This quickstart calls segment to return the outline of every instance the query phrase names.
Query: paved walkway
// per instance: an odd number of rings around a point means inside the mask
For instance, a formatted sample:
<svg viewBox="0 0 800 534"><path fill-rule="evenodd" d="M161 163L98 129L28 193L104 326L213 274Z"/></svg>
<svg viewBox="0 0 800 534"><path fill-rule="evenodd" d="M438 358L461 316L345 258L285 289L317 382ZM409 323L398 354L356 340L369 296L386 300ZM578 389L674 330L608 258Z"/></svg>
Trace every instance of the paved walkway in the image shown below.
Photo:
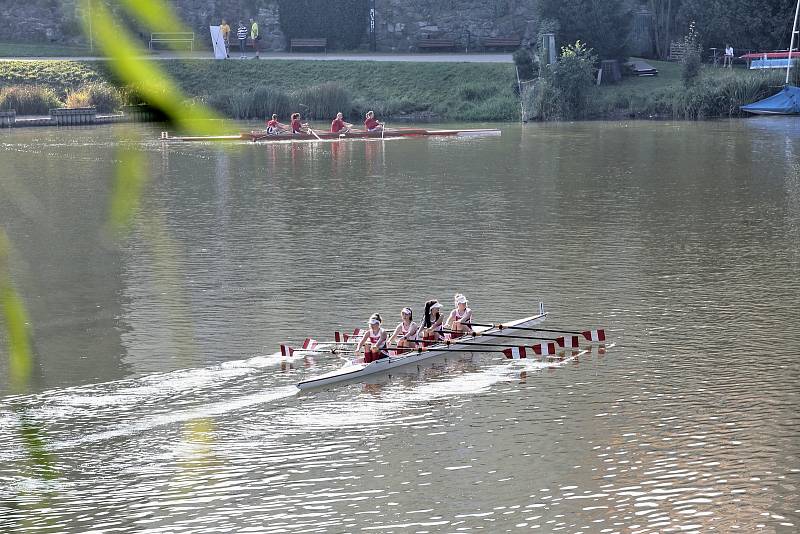
<svg viewBox="0 0 800 534"><path fill-rule="evenodd" d="M336 61L378 61L389 62L393 61L408 62L466 62L489 63L508 63L513 62L512 54L484 53L451 53L447 54L431 53L400 54L378 53L373 54L361 53L331 53L327 54L307 53L267 52L261 54L261 59L268 60L313 60ZM214 60L213 54L209 52L178 53L174 52L163 52L143 57L143 59L201 59ZM63 60L86 61L104 60L108 58L96 56L78 56L74 57L12 57L0 58L0 61L50 61ZM239 55L236 50L231 50L231 60L239 60ZM253 60L253 53L249 52L246 57Z"/></svg>

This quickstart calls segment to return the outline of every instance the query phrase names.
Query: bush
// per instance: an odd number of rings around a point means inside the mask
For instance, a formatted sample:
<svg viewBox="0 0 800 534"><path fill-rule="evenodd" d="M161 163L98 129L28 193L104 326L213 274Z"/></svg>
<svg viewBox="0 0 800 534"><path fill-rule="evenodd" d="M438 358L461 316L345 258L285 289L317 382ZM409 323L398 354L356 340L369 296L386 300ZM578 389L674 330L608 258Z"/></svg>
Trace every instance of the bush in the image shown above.
<svg viewBox="0 0 800 534"><path fill-rule="evenodd" d="M541 72L540 79L531 87L525 91L524 99L530 118L542 120L574 119L584 117L588 110L588 93L593 86L594 79L593 72L596 59L591 49L587 49L583 43L578 41L573 45L563 47L561 55L555 64L546 66Z"/></svg>
<svg viewBox="0 0 800 534"><path fill-rule="evenodd" d="M0 89L0 110L16 110L17 114L22 115L44 115L49 113L50 109L61 107L62 104L54 90L50 88L39 86L13 86Z"/></svg>
<svg viewBox="0 0 800 534"><path fill-rule="evenodd" d="M295 97L298 107L303 109L305 117L311 119L328 119L335 116L339 111L348 116L352 113L353 107L353 101L350 92L336 82L327 82L322 84L314 86L298 91Z"/></svg>
<svg viewBox="0 0 800 534"><path fill-rule="evenodd" d="M71 108L95 107L98 113L110 113L119 110L122 104L122 96L119 91L115 88L105 84L91 84L68 94L66 100L66 107Z"/></svg>
<svg viewBox="0 0 800 534"><path fill-rule="evenodd" d="M701 56L701 48L699 42L699 36L695 29L695 22L689 23L689 29L688 33L684 38L685 55L682 64L682 79L685 86L690 87L695 83L700 74L702 65Z"/></svg>
<svg viewBox="0 0 800 534"><path fill-rule="evenodd" d="M518 75L520 80L524 81L533 79L537 74L531 52L525 48L519 48L514 52L513 57L514 62L517 68Z"/></svg>

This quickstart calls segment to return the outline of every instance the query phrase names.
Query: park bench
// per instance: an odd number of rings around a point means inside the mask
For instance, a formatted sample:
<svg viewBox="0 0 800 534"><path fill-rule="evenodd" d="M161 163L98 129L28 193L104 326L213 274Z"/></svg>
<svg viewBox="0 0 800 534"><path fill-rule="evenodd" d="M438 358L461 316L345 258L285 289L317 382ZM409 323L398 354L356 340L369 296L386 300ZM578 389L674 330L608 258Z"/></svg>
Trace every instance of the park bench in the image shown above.
<svg viewBox="0 0 800 534"><path fill-rule="evenodd" d="M193 51L193 45L195 36L194 32L157 32L150 34L149 49L152 50L154 43L164 42L165 43L186 42L190 44L190 50Z"/></svg>
<svg viewBox="0 0 800 534"><path fill-rule="evenodd" d="M456 44L455 40L451 39L437 38L426 38L418 41L416 46L418 50L429 49L451 49L455 48Z"/></svg>
<svg viewBox="0 0 800 534"><path fill-rule="evenodd" d="M492 48L503 48L501 49L510 48L519 48L521 44L521 39L516 37L492 37L484 39L483 44L485 49Z"/></svg>
<svg viewBox="0 0 800 534"><path fill-rule="evenodd" d="M323 48L327 54L327 38L294 38L290 40L290 51L294 51L294 48Z"/></svg>

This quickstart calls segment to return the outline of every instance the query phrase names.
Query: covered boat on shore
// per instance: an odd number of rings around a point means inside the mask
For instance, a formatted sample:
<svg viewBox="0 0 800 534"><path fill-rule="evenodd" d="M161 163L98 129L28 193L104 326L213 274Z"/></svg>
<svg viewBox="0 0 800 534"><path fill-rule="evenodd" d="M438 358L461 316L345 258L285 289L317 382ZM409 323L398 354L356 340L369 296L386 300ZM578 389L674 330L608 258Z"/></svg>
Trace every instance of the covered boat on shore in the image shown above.
<svg viewBox="0 0 800 534"><path fill-rule="evenodd" d="M789 115L800 114L800 87L787 85L778 93L772 96L757 102L740 107L744 111L755 114L768 115Z"/></svg>

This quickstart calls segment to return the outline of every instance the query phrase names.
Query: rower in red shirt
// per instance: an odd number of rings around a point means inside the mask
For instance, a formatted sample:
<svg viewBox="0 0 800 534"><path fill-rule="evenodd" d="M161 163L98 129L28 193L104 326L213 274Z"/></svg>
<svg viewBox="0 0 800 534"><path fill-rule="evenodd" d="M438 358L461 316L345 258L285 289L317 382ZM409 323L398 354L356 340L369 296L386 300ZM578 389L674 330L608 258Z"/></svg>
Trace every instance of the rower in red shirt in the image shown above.
<svg viewBox="0 0 800 534"><path fill-rule="evenodd" d="M288 130L288 126L282 123L277 120L277 115L273 113L271 120L267 121L267 133L270 135L276 135L284 132Z"/></svg>
<svg viewBox="0 0 800 534"><path fill-rule="evenodd" d="M308 133L303 129L307 128L307 124L302 124L300 120L300 113L293 113L291 116L291 128L293 134L304 133Z"/></svg>
<svg viewBox="0 0 800 534"><path fill-rule="evenodd" d="M370 132L380 132L383 128L383 124L378 121L375 117L373 111L368 111L364 123L366 130Z"/></svg>
<svg viewBox="0 0 800 534"><path fill-rule="evenodd" d="M339 133L343 134L349 132L353 125L344 121L343 119L343 115L340 111L336 116L336 118L332 121L330 131L333 133Z"/></svg>

